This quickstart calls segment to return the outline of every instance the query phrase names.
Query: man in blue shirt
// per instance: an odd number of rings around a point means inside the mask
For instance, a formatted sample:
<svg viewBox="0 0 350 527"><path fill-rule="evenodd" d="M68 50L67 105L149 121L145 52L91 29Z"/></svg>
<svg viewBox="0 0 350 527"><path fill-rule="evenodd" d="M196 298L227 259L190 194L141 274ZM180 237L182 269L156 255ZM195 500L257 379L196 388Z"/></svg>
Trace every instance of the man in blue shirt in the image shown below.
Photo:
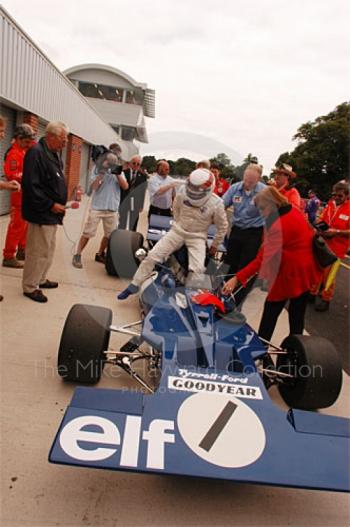
<svg viewBox="0 0 350 527"><path fill-rule="evenodd" d="M83 267L81 260L81 254L90 239L95 236L100 220L103 224L104 234L99 249L95 256L95 261L105 263L105 251L107 247L109 236L116 227L118 218L118 213L120 201L120 189L127 190L128 184L123 174L118 174L112 173L112 169L118 164L118 157L112 153L108 153L101 164L97 163L94 168L92 174L91 190L93 191L91 206L87 220L84 226L83 232L78 245L76 254L74 254L72 262L73 266L79 269Z"/></svg>
<svg viewBox="0 0 350 527"><path fill-rule="evenodd" d="M226 208L233 206L232 225L230 236L228 241L227 252L224 258L224 267L227 271L227 275L232 275L244 267L255 258L262 242L264 221L255 204L255 196L266 187L260 180L262 172L261 166L256 164L250 164L245 169L242 182L234 183L223 197L224 204ZM248 293L252 286L252 282L239 296L236 296L236 303L239 304Z"/></svg>
<svg viewBox="0 0 350 527"><path fill-rule="evenodd" d="M316 222L317 212L320 205L320 201L317 197L314 191L312 189L308 191L308 197L309 197L305 210L308 216L308 219L311 225L312 225Z"/></svg>

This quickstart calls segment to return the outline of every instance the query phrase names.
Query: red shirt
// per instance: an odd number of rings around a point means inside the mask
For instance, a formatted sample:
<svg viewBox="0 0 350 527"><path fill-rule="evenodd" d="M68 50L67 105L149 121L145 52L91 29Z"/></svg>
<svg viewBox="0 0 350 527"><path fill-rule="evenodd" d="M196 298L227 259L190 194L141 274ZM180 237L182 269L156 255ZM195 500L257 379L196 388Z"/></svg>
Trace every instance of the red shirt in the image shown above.
<svg viewBox="0 0 350 527"><path fill-rule="evenodd" d="M281 194L286 198L291 205L295 206L298 210L302 210L302 206L301 197L297 189L293 187L289 189L284 188L278 189Z"/></svg>
<svg viewBox="0 0 350 527"><path fill-rule="evenodd" d="M255 259L237 273L238 280L245 286L248 279L260 270L259 274L261 278L267 279L269 291L267 298L270 301L279 301L294 298L307 291L315 284L319 282L322 271L318 266L314 258L312 248L312 239L315 234L301 212L294 207L286 207L282 213L265 232L264 242Z"/></svg>
<svg viewBox="0 0 350 527"><path fill-rule="evenodd" d="M230 185L226 179L222 178L217 178L216 181L214 191L214 193L220 197L222 197L230 187Z"/></svg>
<svg viewBox="0 0 350 527"><path fill-rule="evenodd" d="M326 222L331 229L350 230L350 201L348 198L345 202L338 206L335 203L332 199L321 213L320 220ZM343 236L336 235L331 238L325 238L328 246L329 246L338 258L343 258L348 250L350 245L350 239Z"/></svg>
<svg viewBox="0 0 350 527"><path fill-rule="evenodd" d="M14 180L21 183L22 179L24 157L27 150L19 147L17 143L14 143L10 149L8 150L4 164L4 173L8 181ZM22 191L11 192L11 205L17 207L21 207L22 197Z"/></svg>

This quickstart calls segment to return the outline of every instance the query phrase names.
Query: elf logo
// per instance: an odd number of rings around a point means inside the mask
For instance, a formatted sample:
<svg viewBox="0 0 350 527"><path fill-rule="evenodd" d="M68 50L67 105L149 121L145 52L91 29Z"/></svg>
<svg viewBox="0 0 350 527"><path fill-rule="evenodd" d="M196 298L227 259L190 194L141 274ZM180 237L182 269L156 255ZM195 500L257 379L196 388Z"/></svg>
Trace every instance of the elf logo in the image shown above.
<svg viewBox="0 0 350 527"><path fill-rule="evenodd" d="M155 419L151 421L148 430L141 431L141 416L127 415L122 438L119 429L115 423L108 419L94 415L88 415L75 418L65 425L60 434L59 442L61 447L66 454L72 458L81 461L101 461L113 456L121 447L119 466L124 467L137 467L141 440L147 441L147 452L146 467L150 469L164 469L165 443L175 443L174 428L174 422L169 420Z"/></svg>
<svg viewBox="0 0 350 527"><path fill-rule="evenodd" d="M176 418L178 430L183 441L194 454L206 462L225 468L240 468L254 463L263 453L266 443L266 437L264 427L257 414L242 399L226 394L201 393L188 396L179 407ZM101 462L119 453L119 459L116 463L119 467L138 468L145 451L145 459L142 463L142 469L153 469L164 470L174 466L178 457L165 444L175 444L175 420L154 419L150 422L147 430L142 430L142 416L126 415L124 425L118 425L110 419L94 415L87 415L74 418L63 427L59 436L60 447L71 459L86 463ZM178 452L184 452L179 435L177 434ZM145 447L143 441L147 442Z"/></svg>

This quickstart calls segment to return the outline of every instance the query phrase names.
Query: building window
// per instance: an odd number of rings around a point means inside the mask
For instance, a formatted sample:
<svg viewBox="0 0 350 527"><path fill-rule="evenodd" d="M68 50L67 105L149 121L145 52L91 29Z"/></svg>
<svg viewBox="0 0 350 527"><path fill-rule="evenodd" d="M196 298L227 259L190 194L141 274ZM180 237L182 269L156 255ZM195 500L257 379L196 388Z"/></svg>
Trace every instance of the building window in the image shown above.
<svg viewBox="0 0 350 527"><path fill-rule="evenodd" d="M89 83L79 82L79 90L85 97L100 98L100 97L98 93L98 85L96 84Z"/></svg>
<svg viewBox="0 0 350 527"><path fill-rule="evenodd" d="M115 131L118 135L120 132L120 128L122 127L118 126L112 126L112 127Z"/></svg>
<svg viewBox="0 0 350 527"><path fill-rule="evenodd" d="M122 126L121 129L121 136L123 140L127 141L131 141L135 138L136 132L135 128L134 127L126 126Z"/></svg>
<svg viewBox="0 0 350 527"><path fill-rule="evenodd" d="M79 91L86 97L88 97L117 102L122 102L123 98L123 92L124 90L120 88L93 83L81 82L80 80L79 85Z"/></svg>
<svg viewBox="0 0 350 527"><path fill-rule="evenodd" d="M131 104L135 104L136 102L135 98L135 94L133 90L126 90L126 97L125 102Z"/></svg>

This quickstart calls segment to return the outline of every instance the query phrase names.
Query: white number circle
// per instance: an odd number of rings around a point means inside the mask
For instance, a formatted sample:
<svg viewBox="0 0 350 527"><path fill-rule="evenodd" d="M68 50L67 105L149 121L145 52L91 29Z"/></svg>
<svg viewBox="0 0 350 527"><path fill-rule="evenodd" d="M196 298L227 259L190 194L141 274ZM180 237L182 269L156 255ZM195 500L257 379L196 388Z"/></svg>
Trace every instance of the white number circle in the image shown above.
<svg viewBox="0 0 350 527"><path fill-rule="evenodd" d="M244 467L256 461L261 455L265 447L266 439L264 428L258 416L249 406L236 397L201 393L188 397L182 404L178 411L177 422L181 436L190 449L206 461L221 467L232 468Z"/></svg>

